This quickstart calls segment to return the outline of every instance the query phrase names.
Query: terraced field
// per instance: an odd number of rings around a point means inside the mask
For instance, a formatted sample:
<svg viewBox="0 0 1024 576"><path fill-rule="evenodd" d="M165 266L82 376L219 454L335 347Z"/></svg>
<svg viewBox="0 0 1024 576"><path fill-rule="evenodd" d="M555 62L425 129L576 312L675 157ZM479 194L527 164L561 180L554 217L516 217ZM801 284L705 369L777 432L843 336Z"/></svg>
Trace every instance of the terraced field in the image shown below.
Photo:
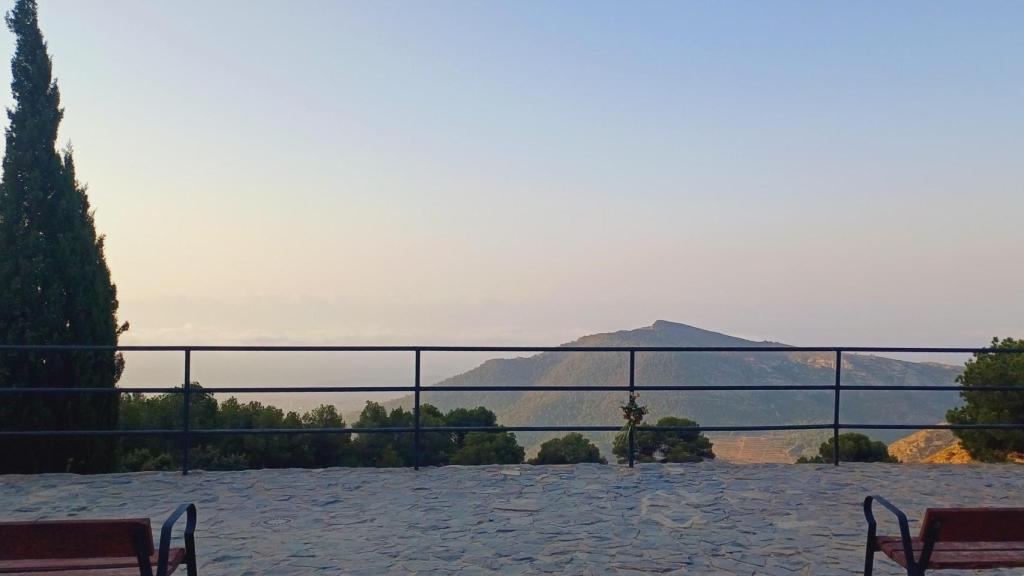
<svg viewBox="0 0 1024 576"><path fill-rule="evenodd" d="M805 432L786 432L782 433L768 433L757 435L730 433L708 434L714 445L713 449L717 459L727 462L741 464L766 463L792 463L801 455L816 453L817 446L827 438L827 433L815 432L809 434Z"/></svg>

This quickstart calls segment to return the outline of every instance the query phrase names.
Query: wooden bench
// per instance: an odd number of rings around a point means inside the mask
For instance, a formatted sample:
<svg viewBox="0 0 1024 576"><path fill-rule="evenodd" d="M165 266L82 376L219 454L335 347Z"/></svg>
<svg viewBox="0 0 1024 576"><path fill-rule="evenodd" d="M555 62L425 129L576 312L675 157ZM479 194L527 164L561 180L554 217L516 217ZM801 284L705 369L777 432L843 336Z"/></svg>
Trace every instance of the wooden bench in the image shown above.
<svg viewBox="0 0 1024 576"><path fill-rule="evenodd" d="M903 512L880 496L868 496L864 502L864 512L868 525L864 574L868 576L872 574L874 553L880 551L906 569L908 576L924 576L926 570L956 569L967 570L1024 567L1024 508L970 508L926 509L919 535L911 538L907 517ZM871 509L874 501L892 513L899 522L900 536L876 536L876 520Z"/></svg>
<svg viewBox="0 0 1024 576"><path fill-rule="evenodd" d="M184 562L188 576L197 576L194 537L196 522L196 507L192 504L182 504L170 515L162 526L159 551L155 551L149 518L108 520L70 520L19 522L0 522L0 575L63 576L153 576L155 567L156 576L169 576ZM183 514L187 514L184 536L185 548L170 548L172 527Z"/></svg>

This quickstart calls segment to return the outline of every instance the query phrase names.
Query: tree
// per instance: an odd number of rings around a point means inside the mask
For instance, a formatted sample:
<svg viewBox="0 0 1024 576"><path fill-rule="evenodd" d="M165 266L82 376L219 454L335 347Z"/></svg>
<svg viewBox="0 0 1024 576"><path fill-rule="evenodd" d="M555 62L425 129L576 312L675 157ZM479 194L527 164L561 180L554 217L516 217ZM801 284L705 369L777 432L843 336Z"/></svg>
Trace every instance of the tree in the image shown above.
<svg viewBox="0 0 1024 576"><path fill-rule="evenodd" d="M374 467L400 467L410 465L414 462L413 438L411 433L377 432L379 433L359 433L352 443L358 465ZM401 428L413 426L413 414L401 408L395 408L390 413L379 403L368 401L354 427L359 428Z"/></svg>
<svg viewBox="0 0 1024 576"><path fill-rule="evenodd" d="M446 425L453 427L497 427L497 418L494 412L482 406L470 409L464 408L457 408L450 410L444 418ZM467 432L452 432L452 440L456 447L461 447L464 441Z"/></svg>
<svg viewBox="0 0 1024 576"><path fill-rule="evenodd" d="M889 454L886 444L880 441L873 441L866 435L859 433L841 433L839 437L839 457L842 462L875 462L898 463L897 459ZM819 446L819 455L810 458L801 456L796 463L828 463L833 461L834 438L830 438Z"/></svg>
<svg viewBox="0 0 1024 576"><path fill-rule="evenodd" d="M18 0L6 17L7 26L16 37L16 48L11 67L14 108L9 110L2 178L0 182L0 342L15 344L81 344L113 346L127 325L117 325L118 298L104 256L103 237L97 235L85 188L77 181L70 147L61 154L55 148L58 128L63 115L58 87L51 77L51 60L38 24L36 0ZM111 351L78 351L74 352L11 352L0 355L0 387L114 387L123 369L123 357ZM74 395L52 396L6 396L0 411L0 426L7 429L116 429L118 401L114 395ZM116 441L110 438L53 438L0 441L0 472L36 472L55 471L98 472L114 468Z"/></svg>
<svg viewBox="0 0 1024 576"><path fill-rule="evenodd" d="M711 441L703 434L694 430L664 431L635 431L635 459L639 462L681 463L690 462L697 462L715 457ZM619 464L628 461L628 434L621 433L614 439L613 452L618 458ZM698 427L697 422L686 418L670 417L663 417L654 425L658 427Z"/></svg>
<svg viewBox="0 0 1024 576"><path fill-rule="evenodd" d="M415 455L412 432L358 433L354 439L346 433L325 433L201 435L192 437L190 459L191 468L209 470L235 470L259 468L318 468L336 466L400 467L414 465ZM335 407L325 404L301 414L256 402L243 403L232 397L219 403L197 383L192 383L190 425L193 430L216 429L258 430L263 429L345 429L345 424ZM457 440L451 433L422 431L420 446L421 465L522 463L524 454L513 434L506 432L484 432L463 434ZM147 397L140 394L128 394L121 399L121 429L182 429L182 394L163 394ZM181 450L178 442L156 437L128 436L122 442L121 470L177 470L181 465ZM496 421L494 414L486 409L456 410L446 415L430 404L422 404L420 414L424 428L454 425L468 426L477 421L492 426ZM367 402L355 426L359 428L407 428L413 425L413 414L400 407L389 412L379 403Z"/></svg>
<svg viewBox="0 0 1024 576"><path fill-rule="evenodd" d="M570 433L561 438L555 438L542 443L537 456L529 460L530 464L574 464L583 462L606 464L607 462L601 455L599 449L580 433Z"/></svg>
<svg viewBox="0 0 1024 576"><path fill-rule="evenodd" d="M517 443L514 435L506 432L429 432L426 428L448 426L467 427L471 426L497 427L496 414L483 407L470 409L456 408L445 414L431 404L424 404L420 406L421 431L419 464L426 466L441 466L449 464L489 464L522 463L524 455L523 450ZM380 433L359 433L353 443L355 465L377 467L413 466L416 461L414 438L412 432ZM390 413L379 403L368 401L354 427L397 428L413 427L414 415L401 407L392 409Z"/></svg>
<svg viewBox="0 0 1024 576"><path fill-rule="evenodd" d="M308 447L308 464L312 467L329 467L349 464L351 438L349 434L322 433L311 435L300 435L295 437L296 442L305 443ZM344 428L345 424L341 416L333 405L321 405L301 416L302 428Z"/></svg>
<svg viewBox="0 0 1024 576"><path fill-rule="evenodd" d="M420 437L420 465L427 466L442 466L448 464L455 448L452 434L445 432L423 432ZM422 404L420 411L420 421L423 428L448 426L445 415L437 408L430 404ZM412 444L409 453L409 460L404 464L410 466L415 465L415 455ZM414 415L409 413L409 426L413 425ZM413 438L413 434L407 434L410 443Z"/></svg>
<svg viewBox="0 0 1024 576"><path fill-rule="evenodd" d="M950 410L947 414L947 420L953 424L1024 424L1024 353L978 353L966 363L964 372L956 379L959 384L971 390L960 391L966 405ZM953 430L963 446L976 460L991 462L1005 462L1009 453L1024 452L1024 429L1007 430ZM992 347L1000 349L1024 349L1024 340L1008 338L1001 341L996 337L992 342ZM1021 392L985 392L976 390L993 386L1009 386L1021 388Z"/></svg>
<svg viewBox="0 0 1024 576"><path fill-rule="evenodd" d="M451 465L518 464L523 462L525 455L524 449L518 445L514 434L509 432L469 432L466 436L463 446L451 457Z"/></svg>
<svg viewBox="0 0 1024 576"><path fill-rule="evenodd" d="M471 432L457 431L450 434L450 444L447 463L463 465L512 464L522 463L526 452L518 444L514 434L507 432ZM451 409L444 417L444 425L451 427L499 427L494 412L482 406L470 409L464 408Z"/></svg>
<svg viewBox="0 0 1024 576"><path fill-rule="evenodd" d="M256 468L316 468L353 465L349 434L318 434L194 436L191 441L190 464L192 468L207 470L236 470ZM232 396L220 404L197 383L193 383L190 401L190 425L193 430L219 428L234 429L287 428L345 428L345 424L334 406L322 405L300 415L256 402L242 403ZM182 394L164 394L148 397L138 393L122 396L120 425L124 429L181 429ZM176 469L181 467L181 451L178 442L154 437L129 436L122 441L122 469L130 471Z"/></svg>

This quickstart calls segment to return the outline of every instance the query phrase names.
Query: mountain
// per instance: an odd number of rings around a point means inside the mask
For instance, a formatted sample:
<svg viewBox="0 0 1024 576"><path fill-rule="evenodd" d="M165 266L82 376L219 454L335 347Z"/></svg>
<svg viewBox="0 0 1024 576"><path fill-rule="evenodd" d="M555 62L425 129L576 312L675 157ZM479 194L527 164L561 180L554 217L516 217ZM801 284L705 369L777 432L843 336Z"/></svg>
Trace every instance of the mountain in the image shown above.
<svg viewBox="0 0 1024 576"><path fill-rule="evenodd" d="M628 353L611 352L545 352L526 357L489 360L469 371L438 383L445 386L531 385L537 392L433 392L426 386L421 400L447 410L456 407L486 406L496 413L501 425L621 425L620 405L627 399L623 392L564 392L543 390L551 385L622 385L628 383ZM761 384L831 385L834 381L834 353L786 352L736 352L636 353L636 385L706 385L715 386ZM831 423L833 410L832 391L710 391L641 391L639 401L650 409L649 423L667 415L689 417L707 426L803 423ZM848 423L915 423L940 421L958 399L954 392L848 391L841 395L841 419ZM659 321L648 327L586 336L565 345L574 347L657 346L690 347L748 347L785 346L775 342L756 342L673 322ZM953 384L961 368L933 363L915 363L869 355L843 354L843 385L899 384ZM807 442L807 432L777 435L801 440L791 446L793 454L816 450L817 438L826 439L828 432L813 433L814 441ZM554 434L519 434L528 450ZM903 435L900 431L869 431L872 436L890 441ZM391 406L411 406L411 396L389 402ZM612 434L593 435L607 450Z"/></svg>

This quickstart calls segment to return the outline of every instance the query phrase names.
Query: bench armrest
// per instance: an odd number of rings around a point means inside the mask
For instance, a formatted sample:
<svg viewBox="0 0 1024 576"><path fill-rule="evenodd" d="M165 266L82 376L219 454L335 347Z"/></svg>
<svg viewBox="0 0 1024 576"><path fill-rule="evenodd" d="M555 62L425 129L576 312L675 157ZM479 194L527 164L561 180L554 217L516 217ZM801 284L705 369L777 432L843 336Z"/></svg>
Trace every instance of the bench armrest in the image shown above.
<svg viewBox="0 0 1024 576"><path fill-rule="evenodd" d="M870 545L875 547L874 538L876 534L877 524L873 513L872 506L873 502L876 502L894 515L898 521L903 548L908 570L915 568L917 563L915 562L912 541L909 528L909 523L905 514L897 507L884 498L876 495L866 497L863 504L864 513L868 526L869 537L872 541Z"/></svg>
<svg viewBox="0 0 1024 576"><path fill-rule="evenodd" d="M185 560L188 576L196 576L195 548L194 535L196 524L196 506L191 503L186 503L179 506L167 519L164 523L161 530L159 550L156 576L167 576L172 527L182 515L187 513L184 535L186 555Z"/></svg>

